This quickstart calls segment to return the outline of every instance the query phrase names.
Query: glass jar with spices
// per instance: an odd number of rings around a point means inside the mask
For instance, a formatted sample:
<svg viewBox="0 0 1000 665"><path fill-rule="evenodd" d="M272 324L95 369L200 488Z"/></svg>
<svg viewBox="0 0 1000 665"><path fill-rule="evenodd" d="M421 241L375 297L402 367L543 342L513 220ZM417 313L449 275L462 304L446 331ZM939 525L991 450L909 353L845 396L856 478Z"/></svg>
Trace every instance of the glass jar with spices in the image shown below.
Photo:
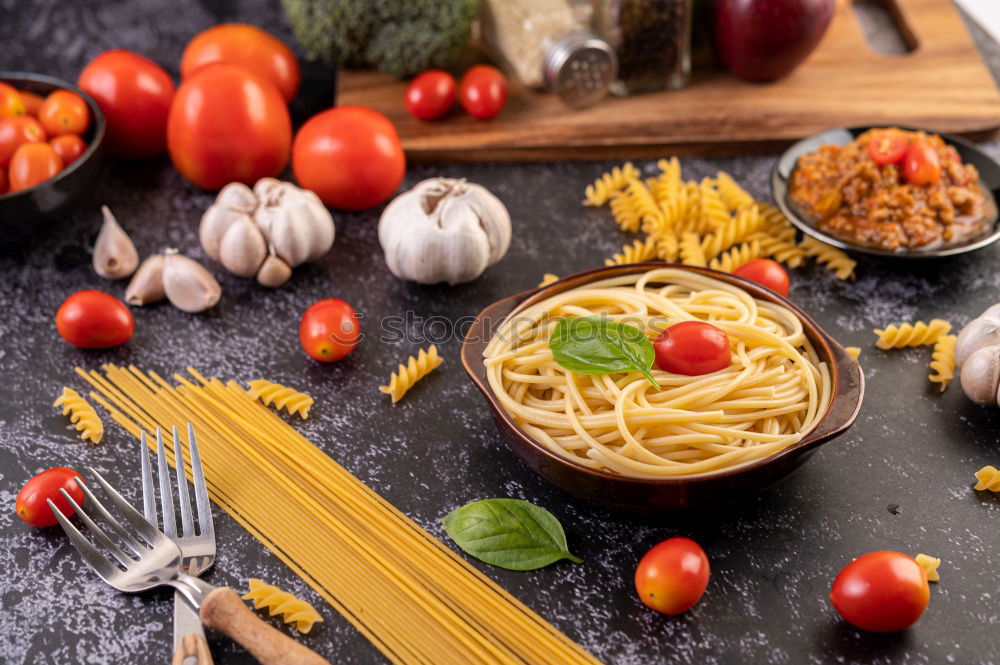
<svg viewBox="0 0 1000 665"><path fill-rule="evenodd" d="M690 75L690 51L692 11L692 0L597 0L596 32L615 49L619 62L618 79L612 83L611 90L617 96L666 89L677 89L686 86Z"/></svg>
<svg viewBox="0 0 1000 665"><path fill-rule="evenodd" d="M483 0L481 15L481 32L483 40L506 71L526 87L549 89L570 106L579 107L589 106L605 97L617 74L617 59L614 50L592 32L593 6L591 0Z"/></svg>

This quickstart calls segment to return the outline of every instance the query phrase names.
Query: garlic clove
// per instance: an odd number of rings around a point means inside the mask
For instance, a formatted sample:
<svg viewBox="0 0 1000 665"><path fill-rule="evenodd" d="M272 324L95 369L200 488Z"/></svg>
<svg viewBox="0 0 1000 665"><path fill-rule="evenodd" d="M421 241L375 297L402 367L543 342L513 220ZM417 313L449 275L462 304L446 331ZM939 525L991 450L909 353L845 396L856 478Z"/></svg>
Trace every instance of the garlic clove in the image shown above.
<svg viewBox="0 0 1000 665"><path fill-rule="evenodd" d="M177 249L167 249L164 255L163 270L163 285L166 296L175 307L190 313L198 313L216 305L221 295L221 287L215 279L203 266L189 258L178 253Z"/></svg>
<svg viewBox="0 0 1000 665"><path fill-rule="evenodd" d="M241 183L237 182L233 182L225 186L216 197L214 203L229 209L248 214L252 214L259 204L258 199L253 190Z"/></svg>
<svg viewBox="0 0 1000 665"><path fill-rule="evenodd" d="M983 347L1000 344L1000 316L1000 312L993 310L998 306L994 305L979 317L973 320L961 330L956 341L955 356L956 365L961 368L969 357Z"/></svg>
<svg viewBox="0 0 1000 665"><path fill-rule="evenodd" d="M261 267L256 276L258 283L265 287L276 288L284 284L290 277L292 273L292 269L286 262L274 255L269 255Z"/></svg>
<svg viewBox="0 0 1000 665"><path fill-rule="evenodd" d="M985 406L996 406L1000 387L1000 344L981 348L967 358L960 372L960 382L963 390L970 399L978 404Z"/></svg>
<svg viewBox="0 0 1000 665"><path fill-rule="evenodd" d="M138 253L132 241L118 223L107 206L102 206L103 224L95 243L92 260L94 269L98 275L107 279L118 279L127 277L135 271L139 263Z"/></svg>
<svg viewBox="0 0 1000 665"><path fill-rule="evenodd" d="M127 304L140 306L162 301L166 296L163 284L163 272L164 256L160 254L154 254L144 260L132 278L125 292L125 300Z"/></svg>
<svg viewBox="0 0 1000 665"><path fill-rule="evenodd" d="M261 207L255 216L255 221L268 238L274 253L292 267L320 258L329 251L333 243L335 232L333 220L328 211L317 198L308 196L305 191L290 185L285 190L278 205Z"/></svg>
<svg viewBox="0 0 1000 665"><path fill-rule="evenodd" d="M262 233L248 216L240 213L238 218L230 225L223 236L219 245L219 260L227 270L241 277L250 278L256 274L267 256L268 252L266 241Z"/></svg>
<svg viewBox="0 0 1000 665"><path fill-rule="evenodd" d="M289 188L297 189L293 184L270 177L267 177L259 179L254 186L253 191L259 201L261 206L272 206L279 205L281 200Z"/></svg>

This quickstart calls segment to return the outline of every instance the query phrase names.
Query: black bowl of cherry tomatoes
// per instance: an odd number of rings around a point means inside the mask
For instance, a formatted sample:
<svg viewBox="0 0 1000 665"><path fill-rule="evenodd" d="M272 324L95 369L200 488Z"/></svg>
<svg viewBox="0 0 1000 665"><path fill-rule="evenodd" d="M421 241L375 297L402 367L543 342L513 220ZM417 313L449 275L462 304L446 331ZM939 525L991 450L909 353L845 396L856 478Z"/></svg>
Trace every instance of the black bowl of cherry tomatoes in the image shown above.
<svg viewBox="0 0 1000 665"><path fill-rule="evenodd" d="M103 142L107 122L96 101L72 83L49 76L28 73L0 71L0 249L8 250L49 227L51 222L65 215L96 187L104 165Z"/></svg>

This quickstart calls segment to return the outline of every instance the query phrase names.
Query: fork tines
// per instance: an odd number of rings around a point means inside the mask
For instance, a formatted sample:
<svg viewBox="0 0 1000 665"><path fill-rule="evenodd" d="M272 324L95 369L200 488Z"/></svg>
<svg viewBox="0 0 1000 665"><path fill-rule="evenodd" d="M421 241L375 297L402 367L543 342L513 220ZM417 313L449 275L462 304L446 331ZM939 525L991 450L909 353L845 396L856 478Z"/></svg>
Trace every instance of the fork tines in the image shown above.
<svg viewBox="0 0 1000 665"><path fill-rule="evenodd" d="M187 429L196 508L198 515L198 535L213 536L214 531L209 500L199 452L192 423L188 423ZM162 431L158 428L156 432L157 446L157 471L163 530L166 536L177 539L178 535L175 517L171 484ZM173 426L172 433L178 503L181 519L181 537L188 538L195 535L195 528L184 468L184 453L177 427ZM146 435L144 431L141 436L141 447L140 458L143 489L143 511L147 520L154 524L159 523Z"/></svg>

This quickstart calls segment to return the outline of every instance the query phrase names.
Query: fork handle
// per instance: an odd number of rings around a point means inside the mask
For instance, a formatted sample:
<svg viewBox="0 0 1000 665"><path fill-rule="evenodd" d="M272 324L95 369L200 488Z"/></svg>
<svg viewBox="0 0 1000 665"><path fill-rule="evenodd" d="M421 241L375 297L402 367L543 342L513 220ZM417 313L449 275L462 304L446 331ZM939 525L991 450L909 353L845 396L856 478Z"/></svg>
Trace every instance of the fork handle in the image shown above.
<svg viewBox="0 0 1000 665"><path fill-rule="evenodd" d="M207 643L203 635L196 633L189 633L182 638L173 655L172 665L183 665L188 658L194 658L197 665L213 665L213 660Z"/></svg>
<svg viewBox="0 0 1000 665"><path fill-rule="evenodd" d="M241 599L237 592L230 588L220 587L208 593L201 604L200 613L203 624L227 635L246 649L263 665L331 665L328 661L300 643L265 622L251 612Z"/></svg>

